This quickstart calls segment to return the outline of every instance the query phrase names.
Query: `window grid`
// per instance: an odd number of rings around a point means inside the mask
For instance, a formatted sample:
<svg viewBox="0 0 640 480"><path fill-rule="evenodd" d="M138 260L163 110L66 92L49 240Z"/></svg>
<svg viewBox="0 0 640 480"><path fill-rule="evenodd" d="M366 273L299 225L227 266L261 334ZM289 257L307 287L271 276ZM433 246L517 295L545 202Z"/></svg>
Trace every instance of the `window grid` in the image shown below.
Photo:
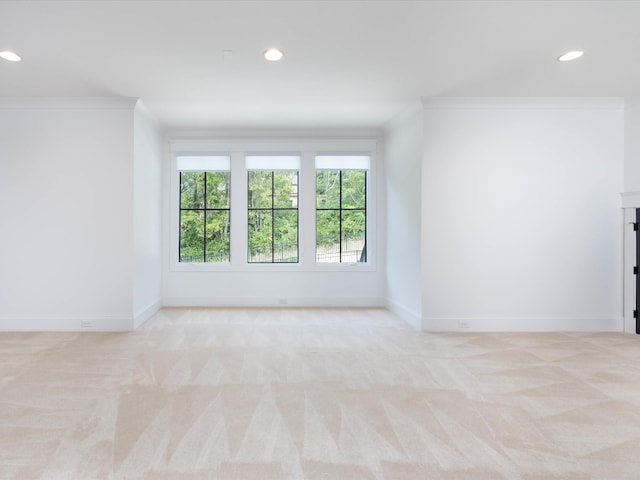
<svg viewBox="0 0 640 480"><path fill-rule="evenodd" d="M345 211L349 212L360 211L364 213L364 234L365 238L364 245L360 258L357 262L367 262L367 250L366 246L367 228L367 217L366 213L367 207L367 170L363 171L364 175L364 207L360 208L343 208L343 182L344 170L339 170L339 208L320 208L316 206L316 211L331 211L339 213L339 263L342 263L343 259L343 214ZM316 262L318 262L318 258L316 258Z"/></svg>
<svg viewBox="0 0 640 480"><path fill-rule="evenodd" d="M229 232L231 231L230 218L230 206L225 208L208 206L208 178L207 171L203 171L201 172L187 172L202 174L204 177L204 186L202 208L183 208L182 201L182 189L180 189L179 202L180 227L179 230L179 244L178 261L183 263L183 258L182 249L183 245L182 230L182 213L187 211L202 212L203 216L203 225L202 248L203 252L202 257L202 263L214 263L207 261L207 212L226 212L228 217L229 225ZM179 174L179 180L181 186L183 183L183 173L188 173L180 171ZM230 261L230 252L228 249L226 256L226 261Z"/></svg>
<svg viewBox="0 0 640 480"><path fill-rule="evenodd" d="M276 230L275 211L296 211L296 228L299 229L299 211L298 207L276 207L276 194L275 171L269 171L271 184L271 190L270 194L271 200L271 207L255 207L247 206L248 218L248 222L250 222L251 212L266 212L270 213L271 221L271 261L257 261L251 260L251 254L250 250L251 240L251 230L249 229L247 233L247 244L248 248L247 255L247 263L263 263L267 264L274 263L299 263L299 231L296 235L296 249L295 261L276 261ZM296 198L296 206L297 204L299 177L299 172L295 170L295 183L291 185L296 187L292 193ZM250 188L251 190L251 174L254 170L247 171L247 192L248 202L251 197Z"/></svg>

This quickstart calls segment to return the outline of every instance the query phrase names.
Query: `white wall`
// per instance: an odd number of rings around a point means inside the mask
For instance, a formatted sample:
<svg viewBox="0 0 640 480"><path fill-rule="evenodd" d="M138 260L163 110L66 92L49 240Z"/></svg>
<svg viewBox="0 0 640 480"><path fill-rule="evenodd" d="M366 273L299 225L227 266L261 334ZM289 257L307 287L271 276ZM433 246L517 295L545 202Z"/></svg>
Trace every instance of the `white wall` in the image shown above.
<svg viewBox="0 0 640 480"><path fill-rule="evenodd" d="M135 328L141 324L160 308L161 304L162 254L161 246L162 192L162 161L163 157L161 128L142 103L138 101L134 114L133 211L133 250L134 260L133 311Z"/></svg>
<svg viewBox="0 0 640 480"><path fill-rule="evenodd" d="M171 306L385 306L384 266L384 188L382 176L375 173L381 164L380 151L374 158L370 178L375 179L376 187L368 205L368 264L319 266L315 264L315 196L314 151L349 151L349 146L358 151L369 151L376 146L376 138L351 138L346 131L334 132L331 140L327 142L326 137L311 138L294 131L285 137L279 132L236 131L230 134L222 132L216 137L200 134L191 136L175 131L170 140L175 152L196 151L230 152L232 166L231 211L232 236L231 243L231 266L193 266L177 263L177 231L178 219L177 176L172 177L173 166L170 153L165 160L163 246L163 305ZM295 151L301 153L300 188L300 263L288 265L246 265L246 187L240 178L247 175L244 169L244 154L248 151ZM243 168L235 170L240 162Z"/></svg>
<svg viewBox="0 0 640 480"><path fill-rule="evenodd" d="M0 330L128 330L140 323L159 306L162 275L162 300L166 305L311 306L361 306L386 304L415 326L422 314L424 330L620 330L622 326L622 225L619 193L640 191L640 143L640 103L631 99L624 113L619 102L607 100L427 100L425 111L409 112L388 125L384 155L377 155L387 171L377 173L377 260L375 269L342 272L279 268L199 272L177 271L170 268L166 219L171 207L167 199L168 176L160 163L162 148L158 127L134 100L3 99L0 106Z"/></svg>
<svg viewBox="0 0 640 480"><path fill-rule="evenodd" d="M422 220L423 319L426 330L622 330L622 221L619 194L623 187L624 141L623 109L620 101L603 99L582 100L504 99L448 100L425 100Z"/></svg>
<svg viewBox="0 0 640 480"><path fill-rule="evenodd" d="M129 99L112 100L34 100L5 99L0 104L0 300L0 330L77 330L81 329L122 330L131 329L132 293L132 229L133 221L131 205L133 144L133 102Z"/></svg>
<svg viewBox="0 0 640 480"><path fill-rule="evenodd" d="M237 272L174 272L166 273L164 304L171 306L316 306L383 306L383 287L376 272L269 271L259 272L253 271Z"/></svg>
<svg viewBox="0 0 640 480"><path fill-rule="evenodd" d="M624 190L621 196L621 203L624 208L625 223L624 232L624 306L625 332L636 333L636 320L633 316L633 312L636 308L636 286L637 278L633 271L633 267L639 264L636 255L636 234L631 223L636 222L636 208L640 208L640 97L625 98L625 149Z"/></svg>
<svg viewBox="0 0 640 480"><path fill-rule="evenodd" d="M625 169L624 192L640 192L640 97L625 99L625 138L624 142L625 152Z"/></svg>
<svg viewBox="0 0 640 480"><path fill-rule="evenodd" d="M418 329L422 328L421 283L421 170L423 143L422 108L418 106L406 111L389 123L385 131L384 148L385 167L384 171L386 194L386 285L387 307L406 321Z"/></svg>

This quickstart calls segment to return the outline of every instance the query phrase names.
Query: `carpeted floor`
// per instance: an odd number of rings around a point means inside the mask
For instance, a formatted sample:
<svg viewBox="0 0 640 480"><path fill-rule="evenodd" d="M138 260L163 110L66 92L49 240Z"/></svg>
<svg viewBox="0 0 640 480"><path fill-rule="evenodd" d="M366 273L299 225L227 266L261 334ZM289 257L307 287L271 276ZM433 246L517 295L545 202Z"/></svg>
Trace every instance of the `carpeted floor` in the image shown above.
<svg viewBox="0 0 640 480"><path fill-rule="evenodd" d="M639 479L640 470L640 337L621 334L428 334L416 332L383 309L164 309L136 332L121 334L93 333L0 333L0 479L255 479L400 480L459 479L464 480Z"/></svg>

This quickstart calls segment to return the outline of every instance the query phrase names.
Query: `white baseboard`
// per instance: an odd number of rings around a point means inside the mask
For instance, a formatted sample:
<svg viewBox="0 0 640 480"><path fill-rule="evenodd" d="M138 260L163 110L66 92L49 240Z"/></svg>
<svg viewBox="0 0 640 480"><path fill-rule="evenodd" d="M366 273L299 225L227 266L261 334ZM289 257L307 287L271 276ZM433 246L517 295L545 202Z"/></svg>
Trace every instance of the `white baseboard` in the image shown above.
<svg viewBox="0 0 640 480"><path fill-rule="evenodd" d="M537 317L497 316L460 316L449 315L445 316L427 316L423 317L424 330L431 332L624 332L624 320L622 316L616 315L590 316L559 316Z"/></svg>
<svg viewBox="0 0 640 480"><path fill-rule="evenodd" d="M66 315L32 315L26 314L14 315L6 314L0 316L0 331L7 332L84 332L88 331L101 332L116 332L131 331L133 326L133 320L131 316L127 315L80 315L76 314Z"/></svg>
<svg viewBox="0 0 640 480"><path fill-rule="evenodd" d="M391 299L387 298L386 301L386 308L399 317L407 323L414 328L418 330L422 330L422 319L421 315L417 312Z"/></svg>
<svg viewBox="0 0 640 480"><path fill-rule="evenodd" d="M156 313L157 313L162 306L162 302L158 298L157 300L145 308L141 310L134 314L133 321L133 328L134 330L138 328Z"/></svg>
<svg viewBox="0 0 640 480"><path fill-rule="evenodd" d="M377 297L302 297L292 298L284 297L280 298L268 297L235 297L213 298L182 298L175 297L163 299L163 306L170 307L321 307L385 307L384 299Z"/></svg>

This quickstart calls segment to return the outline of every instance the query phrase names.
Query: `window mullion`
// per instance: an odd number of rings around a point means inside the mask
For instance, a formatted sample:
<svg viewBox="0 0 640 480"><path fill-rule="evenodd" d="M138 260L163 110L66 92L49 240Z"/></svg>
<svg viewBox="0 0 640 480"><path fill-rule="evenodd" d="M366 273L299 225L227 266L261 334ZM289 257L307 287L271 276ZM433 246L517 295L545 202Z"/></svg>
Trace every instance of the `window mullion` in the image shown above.
<svg viewBox="0 0 640 480"><path fill-rule="evenodd" d="M231 228L230 245L230 261L232 265L241 265L245 263L247 255L247 241L248 237L247 226L247 173L244 167L244 159L242 153L232 152L230 165L231 169L230 206L230 224Z"/></svg>
<svg viewBox="0 0 640 480"><path fill-rule="evenodd" d="M207 261L207 253L206 248L207 250L207 173L203 171L204 179L204 186L203 209L203 262L206 263Z"/></svg>
<svg viewBox="0 0 640 480"><path fill-rule="evenodd" d="M179 181L178 196L179 194L178 203L179 207L178 214L178 257L177 261L180 262L181 260L182 231L182 172L179 172Z"/></svg>
<svg viewBox="0 0 640 480"><path fill-rule="evenodd" d="M342 188L343 184L343 172L344 171L340 170L339 177L339 258L341 263L343 259L342 245L343 237L343 192Z"/></svg>
<svg viewBox="0 0 640 480"><path fill-rule="evenodd" d="M298 196L299 260L301 264L312 268L316 262L316 171L314 162L316 153L312 151L302 152L301 163L298 176Z"/></svg>
<svg viewBox="0 0 640 480"><path fill-rule="evenodd" d="M364 188L364 221L365 227L364 246L363 251L364 249L364 262L368 262L367 238L369 235L367 220L368 215L367 214L367 207L368 209L367 200L368 199L367 192L368 178L369 176L367 171L364 172L365 177Z"/></svg>
<svg viewBox="0 0 640 480"><path fill-rule="evenodd" d="M273 170L271 173L271 234L271 238L272 244L271 243L272 256L271 263L275 263L275 180L274 182L275 173Z"/></svg>

